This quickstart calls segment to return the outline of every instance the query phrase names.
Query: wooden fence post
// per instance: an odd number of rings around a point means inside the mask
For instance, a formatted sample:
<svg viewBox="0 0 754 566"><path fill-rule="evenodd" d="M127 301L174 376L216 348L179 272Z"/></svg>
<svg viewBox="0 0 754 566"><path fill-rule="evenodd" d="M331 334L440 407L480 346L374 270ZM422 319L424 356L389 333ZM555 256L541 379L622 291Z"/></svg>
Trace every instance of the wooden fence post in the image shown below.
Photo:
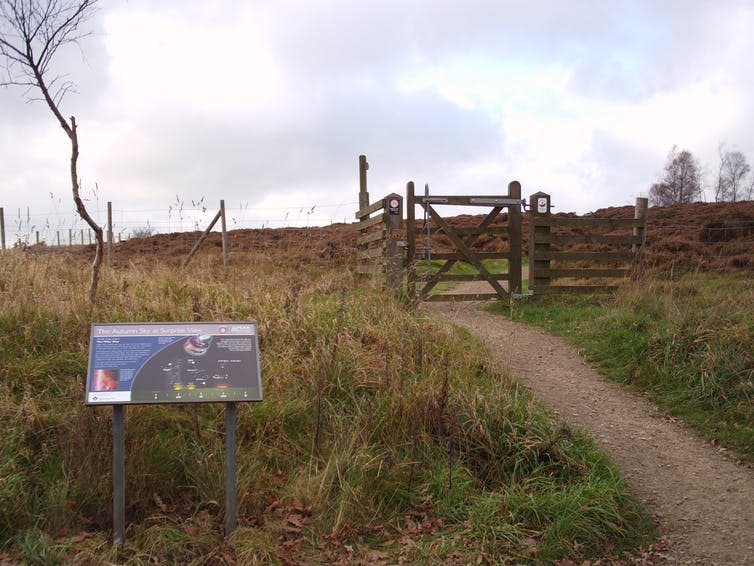
<svg viewBox="0 0 754 566"><path fill-rule="evenodd" d="M386 283L388 288L394 291L400 290L403 280L403 260L401 247L399 247L398 238L402 224L403 198L399 195L393 193L385 197L386 223Z"/></svg>
<svg viewBox="0 0 754 566"><path fill-rule="evenodd" d="M643 225L633 228L633 235L640 238L640 243L632 245L632 251L635 253L641 252L644 246L646 237L646 225L648 214L648 198L644 197L637 197L636 199L634 219L643 221Z"/></svg>
<svg viewBox="0 0 754 566"><path fill-rule="evenodd" d="M194 255L200 248L208 236L214 226L221 217L223 212L221 208L217 213L214 218L198 240L180 266L179 271L183 270L188 264Z"/></svg>
<svg viewBox="0 0 754 566"><path fill-rule="evenodd" d="M36 231L36 243L38 246L40 242L40 238L39 231Z"/></svg>
<svg viewBox="0 0 754 566"><path fill-rule="evenodd" d="M112 204L109 200L107 203L107 249L108 265L112 266L113 257L112 259L113 235L112 210Z"/></svg>
<svg viewBox="0 0 754 566"><path fill-rule="evenodd" d="M60 230L56 231L56 238L57 246L60 247L61 243L60 238Z"/></svg>
<svg viewBox="0 0 754 566"><path fill-rule="evenodd" d="M414 181L407 182L405 206L406 204L407 230L407 279L408 295L412 300L416 300L416 267L415 263L416 247L416 235L414 230L415 220L415 192Z"/></svg>
<svg viewBox="0 0 754 566"><path fill-rule="evenodd" d="M550 226L537 226L536 218L549 217L551 206L551 196L543 192L538 192L530 196L529 204L530 208L531 221L529 247L529 290L540 293L545 293L550 284L550 259L540 259L543 252L547 254L550 250L550 243L537 243L537 235L550 235Z"/></svg>
<svg viewBox="0 0 754 566"><path fill-rule="evenodd" d="M80 231L81 244L82 246L85 244L84 237L84 230L83 227Z"/></svg>
<svg viewBox="0 0 754 566"><path fill-rule="evenodd" d="M359 158L359 211L366 208L370 205L369 195L367 188L367 171L369 166L365 155L360 155Z"/></svg>
<svg viewBox="0 0 754 566"><path fill-rule="evenodd" d="M512 205L508 207L509 230L509 245L510 251L509 268L508 291L511 296L515 293L521 293L522 289L522 271L521 267L522 243L522 225L521 204L516 205ZM521 199L521 184L517 181L513 181L508 184L508 197L512 199Z"/></svg>
<svg viewBox="0 0 754 566"><path fill-rule="evenodd" d="M5 230L4 213L4 209L0 206L0 235L2 247L4 251L6 248L6 237Z"/></svg>
<svg viewBox="0 0 754 566"><path fill-rule="evenodd" d="M223 261L224 268L228 266L228 244L227 227L226 220L225 201L221 199L220 204L221 223L222 239Z"/></svg>
<svg viewBox="0 0 754 566"><path fill-rule="evenodd" d="M69 228L69 247L72 247L73 245L73 229L71 228Z"/></svg>

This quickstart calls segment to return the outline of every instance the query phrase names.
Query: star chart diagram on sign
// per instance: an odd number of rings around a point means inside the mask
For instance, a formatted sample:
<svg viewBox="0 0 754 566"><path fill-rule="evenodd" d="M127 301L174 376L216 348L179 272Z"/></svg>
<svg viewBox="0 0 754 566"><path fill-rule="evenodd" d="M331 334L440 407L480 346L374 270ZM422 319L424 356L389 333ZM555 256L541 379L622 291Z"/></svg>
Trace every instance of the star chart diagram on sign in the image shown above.
<svg viewBox="0 0 754 566"><path fill-rule="evenodd" d="M262 401L262 392L256 323L251 322L215 323L170 323L92 324L90 350L85 403L89 405L256 401Z"/></svg>

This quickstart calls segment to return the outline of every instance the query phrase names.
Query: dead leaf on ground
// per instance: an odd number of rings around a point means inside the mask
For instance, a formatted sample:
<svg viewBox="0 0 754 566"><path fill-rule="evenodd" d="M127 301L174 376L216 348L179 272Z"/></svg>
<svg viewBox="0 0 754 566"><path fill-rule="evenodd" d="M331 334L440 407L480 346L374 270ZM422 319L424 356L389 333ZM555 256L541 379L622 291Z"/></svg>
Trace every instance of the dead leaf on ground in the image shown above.
<svg viewBox="0 0 754 566"><path fill-rule="evenodd" d="M153 493L153 499L158 508L164 513L168 512L167 511L167 506L162 500L159 495L155 493L154 495Z"/></svg>
<svg viewBox="0 0 754 566"><path fill-rule="evenodd" d="M388 559L390 555L385 552L377 550L369 550L366 555L366 560L371 563L379 562Z"/></svg>

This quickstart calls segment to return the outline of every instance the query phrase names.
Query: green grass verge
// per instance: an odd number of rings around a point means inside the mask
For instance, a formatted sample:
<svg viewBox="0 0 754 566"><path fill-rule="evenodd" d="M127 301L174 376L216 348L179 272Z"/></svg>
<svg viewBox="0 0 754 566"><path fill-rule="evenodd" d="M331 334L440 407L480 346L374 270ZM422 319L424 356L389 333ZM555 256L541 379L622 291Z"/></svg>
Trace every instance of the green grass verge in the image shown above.
<svg viewBox="0 0 754 566"><path fill-rule="evenodd" d="M745 460L754 461L754 281L744 275L690 274L677 281L644 281L627 285L613 297L592 297L570 296L539 297L518 304L514 316L566 338L581 349L609 378L647 393L665 411L684 420L704 437L736 450Z"/></svg>

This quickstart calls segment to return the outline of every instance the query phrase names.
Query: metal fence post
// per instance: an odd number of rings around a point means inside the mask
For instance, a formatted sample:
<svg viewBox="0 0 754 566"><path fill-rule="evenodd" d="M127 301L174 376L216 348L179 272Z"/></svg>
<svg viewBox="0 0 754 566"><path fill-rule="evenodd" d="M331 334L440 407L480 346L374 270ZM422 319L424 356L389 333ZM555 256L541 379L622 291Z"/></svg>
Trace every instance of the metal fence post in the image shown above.
<svg viewBox="0 0 754 566"><path fill-rule="evenodd" d="M226 443L226 466L225 489L225 519L224 524L225 536L227 537L235 530L237 520L236 495L236 403L227 401L225 413Z"/></svg>
<svg viewBox="0 0 754 566"><path fill-rule="evenodd" d="M113 460L112 464L113 482L113 545L122 546L125 539L125 448L124 413L125 409L123 405L113 405L112 435L113 445Z"/></svg>

